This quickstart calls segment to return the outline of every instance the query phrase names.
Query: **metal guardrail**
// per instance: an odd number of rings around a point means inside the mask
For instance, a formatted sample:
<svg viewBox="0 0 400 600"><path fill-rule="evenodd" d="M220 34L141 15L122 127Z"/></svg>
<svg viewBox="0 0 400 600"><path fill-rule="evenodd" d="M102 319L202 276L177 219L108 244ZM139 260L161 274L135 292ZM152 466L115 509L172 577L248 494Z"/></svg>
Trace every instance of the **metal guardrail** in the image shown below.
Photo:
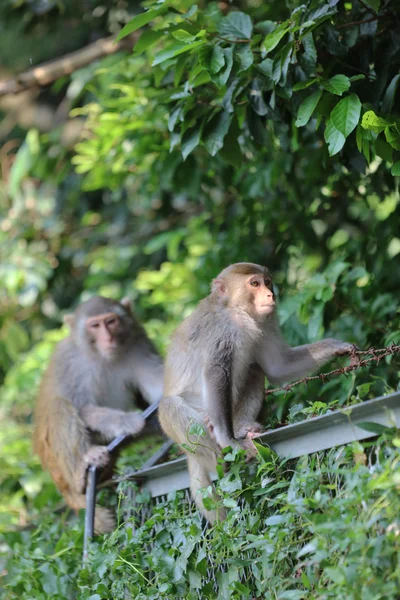
<svg viewBox="0 0 400 600"><path fill-rule="evenodd" d="M294 458L376 436L374 432L366 430L359 426L362 422L370 422L391 427L400 424L400 391L352 406L343 408L322 416L309 419L262 434L257 440L268 446L280 456ZM130 475L129 479L137 480L141 490L148 490L153 498L164 496L170 492L189 488L189 475L184 457L160 465L152 466L166 454L173 443L168 441L147 462L142 469ZM96 467L89 467L86 497L87 503L85 522L84 553L84 562L87 558L88 543L93 534L94 513L96 486ZM108 447L111 451L120 445L126 438L122 436L113 441ZM152 404L143 414L148 418L158 408Z"/></svg>
<svg viewBox="0 0 400 600"><path fill-rule="evenodd" d="M97 467L91 464L88 468L86 491L86 506L84 530L83 563L87 562L89 541L93 537L94 531L95 505L97 477ZM111 453L119 448L130 438L135 436L125 435L120 435L113 440L107 447L108 452ZM158 409L158 402L148 406L142 413L143 418L147 421ZM146 468L151 466L159 460L159 452L150 458L144 466ZM167 442L164 446L164 455L173 443Z"/></svg>
<svg viewBox="0 0 400 600"><path fill-rule="evenodd" d="M388 426L400 425L400 391L391 394L338 410L322 416L313 418L290 425L262 434L257 440L268 446L280 456L295 458L323 450L376 436L377 434L357 426L363 422L371 422ZM186 457L172 461L136 472L132 477L140 481L142 490L146 489L150 491L152 497L160 496L172 491L189 488L189 476L186 466Z"/></svg>

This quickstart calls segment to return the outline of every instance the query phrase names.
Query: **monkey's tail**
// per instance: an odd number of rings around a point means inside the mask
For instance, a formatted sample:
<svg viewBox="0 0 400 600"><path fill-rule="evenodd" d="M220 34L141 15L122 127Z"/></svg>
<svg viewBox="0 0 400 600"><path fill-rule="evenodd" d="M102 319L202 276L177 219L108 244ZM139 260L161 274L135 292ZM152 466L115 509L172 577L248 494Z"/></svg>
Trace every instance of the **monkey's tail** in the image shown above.
<svg viewBox="0 0 400 600"><path fill-rule="evenodd" d="M217 520L222 521L226 518L226 513L225 509L218 507L217 509L209 510L205 508L200 490L211 485L212 487L212 498L217 501L221 501L212 483L207 467L200 462L198 456L187 455L188 468L190 476L190 488L193 499L198 509L211 524L215 523Z"/></svg>
<svg viewBox="0 0 400 600"><path fill-rule="evenodd" d="M110 533L116 528L116 521L113 513L110 509L97 505L95 506L95 517L94 528L96 533ZM86 507L86 496L72 490L69 490L64 492L64 497L67 503L73 510L77 511Z"/></svg>

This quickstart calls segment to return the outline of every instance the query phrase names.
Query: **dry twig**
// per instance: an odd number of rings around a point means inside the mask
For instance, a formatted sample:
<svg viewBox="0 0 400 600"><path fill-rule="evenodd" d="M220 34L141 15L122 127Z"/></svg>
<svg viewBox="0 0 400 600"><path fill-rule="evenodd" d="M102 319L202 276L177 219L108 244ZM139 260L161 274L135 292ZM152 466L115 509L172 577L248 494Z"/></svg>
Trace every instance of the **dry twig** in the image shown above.
<svg viewBox="0 0 400 600"><path fill-rule="evenodd" d="M46 62L7 80L0 81L0 96L8 94L15 94L30 88L49 85L61 77L67 75L107 55L112 54L122 49L131 49L137 38L131 36L115 43L115 36L110 37L99 39L93 43L73 52L67 54L57 59Z"/></svg>

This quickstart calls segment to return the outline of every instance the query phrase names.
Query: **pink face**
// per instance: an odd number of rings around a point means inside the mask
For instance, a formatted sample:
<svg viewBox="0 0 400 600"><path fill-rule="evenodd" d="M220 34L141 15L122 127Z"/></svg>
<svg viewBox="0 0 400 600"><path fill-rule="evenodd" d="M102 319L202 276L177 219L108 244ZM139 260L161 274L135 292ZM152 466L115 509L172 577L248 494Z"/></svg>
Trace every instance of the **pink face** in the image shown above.
<svg viewBox="0 0 400 600"><path fill-rule="evenodd" d="M118 334L120 331L120 319L118 315L112 312L92 317L87 319L86 324L86 328L93 344L101 356L106 359L111 359L119 347L118 338Z"/></svg>
<svg viewBox="0 0 400 600"><path fill-rule="evenodd" d="M260 274L254 274L246 280L246 286L251 295L253 306L254 304L255 312L260 316L265 316L271 314L274 310L276 305L274 295L272 289L272 283L271 279Z"/></svg>

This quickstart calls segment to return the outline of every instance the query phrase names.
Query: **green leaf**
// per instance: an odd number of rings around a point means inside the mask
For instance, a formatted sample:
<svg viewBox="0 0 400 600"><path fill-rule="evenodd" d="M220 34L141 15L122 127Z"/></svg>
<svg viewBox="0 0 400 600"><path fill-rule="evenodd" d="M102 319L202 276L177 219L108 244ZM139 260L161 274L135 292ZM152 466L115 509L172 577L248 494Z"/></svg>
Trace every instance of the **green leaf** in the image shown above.
<svg viewBox="0 0 400 600"><path fill-rule="evenodd" d="M181 29L178 30L173 32L172 31L172 36L176 39L181 42L188 43L192 42L195 38L196 36L192 34L191 34L185 30Z"/></svg>
<svg viewBox="0 0 400 600"><path fill-rule="evenodd" d="M393 149L386 141L381 138L378 138L375 142L375 144L376 154L385 160L389 162L392 162L393 158Z"/></svg>
<svg viewBox="0 0 400 600"><path fill-rule="evenodd" d="M400 176L400 161L398 161L392 166L391 170L391 174L394 176Z"/></svg>
<svg viewBox="0 0 400 600"><path fill-rule="evenodd" d="M267 81L267 89L270 90L274 88L275 84L273 80L273 71L274 61L271 59L267 58L255 67L259 70L265 77Z"/></svg>
<svg viewBox="0 0 400 600"><path fill-rule="evenodd" d="M293 86L293 91L299 91L307 88L317 82L318 80L317 78L313 78L306 81L302 81L297 83Z"/></svg>
<svg viewBox="0 0 400 600"><path fill-rule="evenodd" d="M223 501L223 505L229 508L236 508L237 506L237 505L236 501L232 498L225 498Z"/></svg>
<svg viewBox="0 0 400 600"><path fill-rule="evenodd" d="M232 588L243 596L243 595L248 596L251 594L251 589L246 586L243 584L237 581L233 584Z"/></svg>
<svg viewBox="0 0 400 600"><path fill-rule="evenodd" d="M361 110L361 102L356 94L352 94L342 99L335 107L330 114L330 120L335 128L346 138L347 138L357 125L359 121Z"/></svg>
<svg viewBox="0 0 400 600"><path fill-rule="evenodd" d="M248 14L238 11L232 11L220 21L218 28L218 33L223 36L233 40L242 39L250 40L251 38L253 27L251 19Z"/></svg>
<svg viewBox="0 0 400 600"><path fill-rule="evenodd" d="M388 143L396 150L400 150L400 135L398 131L394 128L386 127L385 130L385 136Z"/></svg>
<svg viewBox="0 0 400 600"><path fill-rule="evenodd" d="M378 434L380 434L392 431L394 429L387 426L383 425L379 423L371 422L360 422L356 424L358 427L370 432Z"/></svg>
<svg viewBox="0 0 400 600"><path fill-rule="evenodd" d="M339 152L344 145L346 139L344 135L337 130L330 119L326 122L326 126L324 134L325 141L327 142L329 155L332 156Z"/></svg>
<svg viewBox="0 0 400 600"><path fill-rule="evenodd" d="M272 516L266 519L265 521L265 525L267 526L278 525L287 521L287 516L285 515L272 515Z"/></svg>
<svg viewBox="0 0 400 600"><path fill-rule="evenodd" d="M179 55L185 52L191 51L201 46L205 46L205 41L201 40L201 41L194 42L189 44L179 43L173 44L169 46L160 52L156 54L151 66L156 66L169 59Z"/></svg>
<svg viewBox="0 0 400 600"><path fill-rule="evenodd" d="M281 40L289 30L288 21L286 21L279 25L276 29L266 36L263 42L262 46L266 53L270 52L278 45Z"/></svg>
<svg viewBox="0 0 400 600"><path fill-rule="evenodd" d="M322 90L317 90L314 92L303 101L299 108L295 124L296 127L301 127L306 125L310 119L313 113L316 108L321 97L323 92Z"/></svg>
<svg viewBox="0 0 400 600"><path fill-rule="evenodd" d="M117 36L115 41L118 41L140 28L152 21L153 19L167 10L167 6L161 6L160 8L154 9L149 10L136 16L128 23L123 27Z"/></svg>
<svg viewBox="0 0 400 600"><path fill-rule="evenodd" d="M365 0L365 3L370 7L377 13L379 12L381 2L379 1L381 0Z"/></svg>
<svg viewBox="0 0 400 600"><path fill-rule="evenodd" d="M304 591L292 589L292 590L289 589L284 591L280 593L279 598L281 600L303 600L306 598L306 594Z"/></svg>
<svg viewBox="0 0 400 600"><path fill-rule="evenodd" d="M248 70L252 64L254 60L254 56L250 46L246 44L239 47L240 48L235 48L234 54L239 64L239 69L238 67L237 73Z"/></svg>
<svg viewBox="0 0 400 600"><path fill-rule="evenodd" d="M221 111L216 115L206 127L205 133L203 139L204 146L211 156L215 156L219 150L223 147L225 137L228 132L233 117L233 113L229 113L226 111Z"/></svg>
<svg viewBox="0 0 400 600"><path fill-rule="evenodd" d="M339 74L334 76L328 80L321 80L320 82L323 87L329 92L333 94L341 96L343 93L349 89L351 84L349 78L341 74Z"/></svg>
<svg viewBox="0 0 400 600"><path fill-rule="evenodd" d="M400 81L400 74L397 74L392 80L387 89L384 96L381 107L381 111L384 113L390 113L392 110L397 90L398 85Z"/></svg>
<svg viewBox="0 0 400 600"><path fill-rule="evenodd" d="M237 169L241 167L243 158L240 146L238 142L238 127L235 121L230 128L230 129L224 140L224 145L219 154L223 160Z"/></svg>
<svg viewBox="0 0 400 600"><path fill-rule="evenodd" d="M204 428L201 424L197 423L192 423L189 429L188 433L191 437L192 435L200 437L205 437L206 433Z"/></svg>
<svg viewBox="0 0 400 600"><path fill-rule="evenodd" d="M273 455L275 454L273 450L269 447L257 442L253 440L255 446L259 454L262 461L265 462L271 462Z"/></svg>
<svg viewBox="0 0 400 600"><path fill-rule="evenodd" d="M183 109L179 104L177 108L176 108L170 113L168 121L168 129L171 133L173 131L178 120L183 114Z"/></svg>
<svg viewBox="0 0 400 600"><path fill-rule="evenodd" d="M225 64L225 56L223 51L221 47L217 45L215 45L212 52L211 59L210 70L212 74L215 74L219 72Z"/></svg>
<svg viewBox="0 0 400 600"><path fill-rule="evenodd" d="M181 151L183 159L185 160L195 148L199 145L201 137L202 125L198 125L193 128L186 131L182 139L181 146Z"/></svg>
<svg viewBox="0 0 400 600"><path fill-rule="evenodd" d="M217 74L212 77L212 81L218 85L219 87L224 86L227 82L231 73L232 68L233 64L233 47L229 47L223 49L225 60L225 69L222 70Z"/></svg>
<svg viewBox="0 0 400 600"><path fill-rule="evenodd" d="M252 80L249 87L249 94L251 105L253 109L258 115L262 116L266 115L269 111L269 107L264 100L263 93L263 85L262 81L258 78Z"/></svg>
<svg viewBox="0 0 400 600"><path fill-rule="evenodd" d="M157 31L149 30L143 32L140 37L140 38L133 48L133 54L139 55L156 43L159 39L165 35L162 31Z"/></svg>
<svg viewBox="0 0 400 600"><path fill-rule="evenodd" d="M375 133L380 133L388 126L393 124L378 116L371 109L364 114L362 118L361 125L364 129L373 131Z"/></svg>

